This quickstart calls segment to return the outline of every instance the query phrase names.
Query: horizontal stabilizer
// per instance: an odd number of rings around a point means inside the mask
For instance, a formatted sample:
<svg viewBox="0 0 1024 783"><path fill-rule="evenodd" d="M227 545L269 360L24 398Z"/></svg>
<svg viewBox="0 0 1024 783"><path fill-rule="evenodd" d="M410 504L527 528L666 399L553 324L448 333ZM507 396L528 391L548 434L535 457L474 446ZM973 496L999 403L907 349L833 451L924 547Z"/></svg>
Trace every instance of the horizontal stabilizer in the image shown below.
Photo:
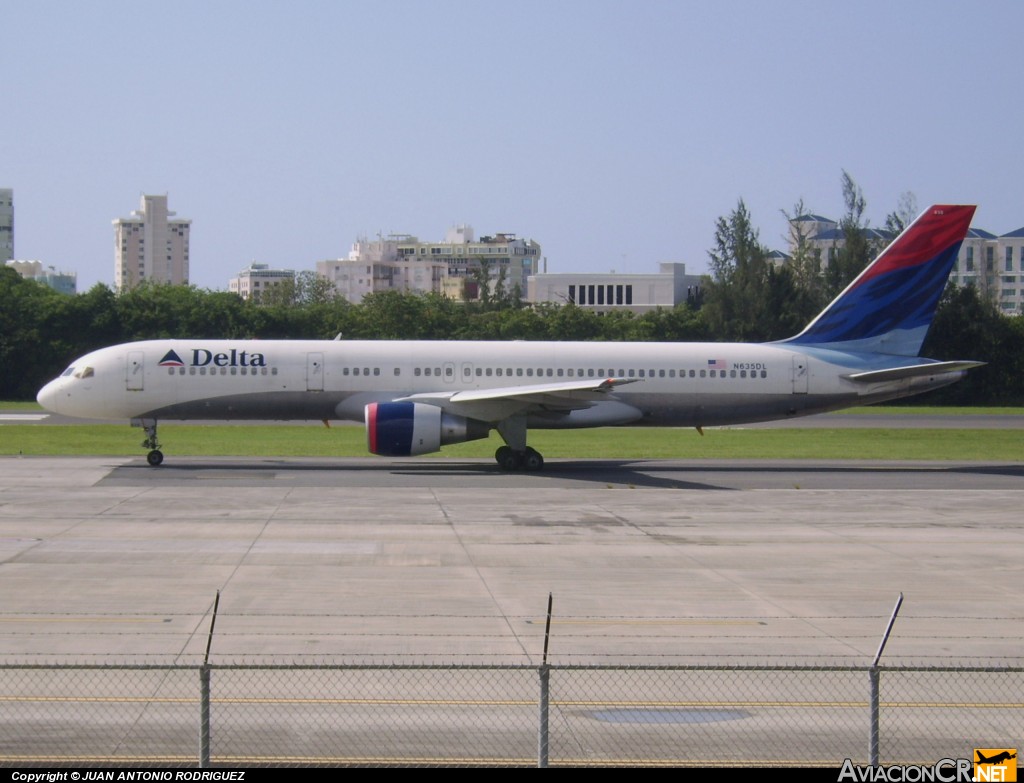
<svg viewBox="0 0 1024 783"><path fill-rule="evenodd" d="M944 362L935 362L916 365L853 373L841 376L848 380L866 383L881 382L964 371L985 365L985 362L969 361L948 361Z"/></svg>

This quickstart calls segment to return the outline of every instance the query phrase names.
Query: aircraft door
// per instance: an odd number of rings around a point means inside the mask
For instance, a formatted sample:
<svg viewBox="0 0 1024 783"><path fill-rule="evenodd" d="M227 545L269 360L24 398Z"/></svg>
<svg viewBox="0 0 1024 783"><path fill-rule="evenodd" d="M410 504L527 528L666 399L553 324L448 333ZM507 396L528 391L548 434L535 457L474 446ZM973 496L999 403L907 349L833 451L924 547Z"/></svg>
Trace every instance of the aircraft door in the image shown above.
<svg viewBox="0 0 1024 783"><path fill-rule="evenodd" d="M473 370L474 366L473 363L466 362L461 364L460 385L464 388L469 387L473 382Z"/></svg>
<svg viewBox="0 0 1024 783"><path fill-rule="evenodd" d="M455 364L451 362L445 362L442 367L442 371L445 383L450 384L454 384L456 380Z"/></svg>
<svg viewBox="0 0 1024 783"><path fill-rule="evenodd" d="M324 391L324 378L323 353L317 352L307 353L306 371L307 391Z"/></svg>
<svg viewBox="0 0 1024 783"><path fill-rule="evenodd" d="M129 351L126 360L126 389L129 391L140 391L144 390L144 353L141 351Z"/></svg>
<svg viewBox="0 0 1024 783"><path fill-rule="evenodd" d="M793 394L807 394L809 390L809 371L807 358L802 355L794 355L792 358L792 388Z"/></svg>

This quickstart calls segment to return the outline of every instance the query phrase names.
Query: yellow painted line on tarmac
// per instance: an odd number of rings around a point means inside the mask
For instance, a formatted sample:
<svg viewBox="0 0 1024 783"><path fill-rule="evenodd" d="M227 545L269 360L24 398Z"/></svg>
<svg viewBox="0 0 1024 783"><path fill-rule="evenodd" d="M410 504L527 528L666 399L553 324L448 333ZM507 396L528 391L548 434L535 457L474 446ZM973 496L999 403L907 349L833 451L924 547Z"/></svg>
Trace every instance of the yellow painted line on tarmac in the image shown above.
<svg viewBox="0 0 1024 783"><path fill-rule="evenodd" d="M646 710L762 708L773 709L859 709L868 707L867 701L665 701L601 700L552 700L550 705L558 707ZM425 707L448 706L536 706L538 701L530 699L392 699L364 698L296 698L223 697L211 699L212 704L248 704L382 706L418 706ZM61 696L0 696L0 703L151 703L184 704L198 702L195 697ZM1024 709L1024 703L900 702L882 702L879 706L891 709Z"/></svg>
<svg viewBox="0 0 1024 783"><path fill-rule="evenodd" d="M765 621L760 620L698 619L649 619L637 618L633 619L623 618L621 619L568 619L558 620L552 619L551 625L598 625L665 626L757 626L768 624ZM527 625L545 625L547 620L526 620Z"/></svg>
<svg viewBox="0 0 1024 783"><path fill-rule="evenodd" d="M100 617L0 617L0 623L88 623L111 624L133 624L137 623L148 624L161 624L171 622L171 618L122 618Z"/></svg>
<svg viewBox="0 0 1024 783"><path fill-rule="evenodd" d="M247 756L212 756L210 762L225 767L236 767L281 764L291 765L314 764L382 766L408 765L421 766L464 766L537 767L537 758L427 757L398 756L384 757L358 756L309 756L283 755ZM550 767L673 767L714 768L731 767L818 767L834 769L840 765L834 759L822 760L790 759L758 759L754 758L726 760L720 758L698 759L683 759L673 758L657 759L555 758L548 761ZM92 764L121 765L126 763L145 764L172 764L183 767L196 764L196 756L181 755L177 756L164 755L146 756L128 755L110 756L22 755L0 755L0 762L9 765L39 764Z"/></svg>

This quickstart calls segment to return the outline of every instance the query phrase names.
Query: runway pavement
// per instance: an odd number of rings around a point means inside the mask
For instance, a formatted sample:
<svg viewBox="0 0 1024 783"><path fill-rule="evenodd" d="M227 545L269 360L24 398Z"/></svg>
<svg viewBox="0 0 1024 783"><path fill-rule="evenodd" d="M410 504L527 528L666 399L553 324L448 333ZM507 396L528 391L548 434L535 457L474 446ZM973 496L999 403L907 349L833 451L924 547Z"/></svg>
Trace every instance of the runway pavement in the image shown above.
<svg viewBox="0 0 1024 783"><path fill-rule="evenodd" d="M553 595L551 662L871 661L898 594L906 597L885 654L888 662L1019 660L1024 629L1024 593L1018 586L1024 543L1024 465L1003 463L740 462L551 460L543 474L503 474L488 460L173 458L156 470L139 458L1 457L0 462L0 657L7 661L198 661L205 652L214 597L222 596L211 652L214 661L303 659L536 663L541 657L547 595Z"/></svg>

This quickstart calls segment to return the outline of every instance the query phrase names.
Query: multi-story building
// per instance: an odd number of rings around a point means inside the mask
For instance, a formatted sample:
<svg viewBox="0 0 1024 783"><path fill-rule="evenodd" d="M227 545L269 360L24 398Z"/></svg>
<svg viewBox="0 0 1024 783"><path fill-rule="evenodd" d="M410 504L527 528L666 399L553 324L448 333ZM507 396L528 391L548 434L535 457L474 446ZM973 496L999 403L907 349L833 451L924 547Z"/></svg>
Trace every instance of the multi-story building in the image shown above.
<svg viewBox="0 0 1024 783"><path fill-rule="evenodd" d="M480 283L484 269L493 293L500 282L509 293L518 285L520 293L526 290L528 277L535 271L541 247L532 240L517 239L514 234L502 233L475 239L472 227L462 224L449 230L443 242L423 242L413 235L394 234L371 241L363 238L354 243L347 258L317 262L317 274L333 282L339 294L353 303L360 302L367 293L390 290L442 293L460 299L475 300L481 296Z"/></svg>
<svg viewBox="0 0 1024 783"><path fill-rule="evenodd" d="M414 236L393 234L373 241L361 237L352 246L347 258L317 261L317 275L331 281L340 296L353 303L359 303L369 293L393 290L423 293L441 293L448 266L432 259L422 261L417 257L400 257L398 251L399 243L419 242Z"/></svg>
<svg viewBox="0 0 1024 783"><path fill-rule="evenodd" d="M951 275L951 280L960 285L973 285L988 299L995 303L1003 314L1011 315L1024 313L1024 228L999 236L984 230L971 228L963 243Z"/></svg>
<svg viewBox="0 0 1024 783"><path fill-rule="evenodd" d="M133 212L131 218L122 218L112 221L115 228L115 288L118 292L130 289L145 281L173 284L187 284L189 279L189 252L190 220L170 218L176 214L168 210L168 197L164 195L142 195L139 210Z"/></svg>
<svg viewBox="0 0 1024 783"><path fill-rule="evenodd" d="M5 262L14 258L14 222L13 189L5 188L0 188L0 262Z"/></svg>
<svg viewBox="0 0 1024 783"><path fill-rule="evenodd" d="M687 275L684 263L662 262L658 273L649 274L617 273L598 274L590 273L542 273L529 277L527 299L531 303L551 302L561 304L571 303L600 313L625 310L641 313L661 308L671 308L682 303L699 301L701 276Z"/></svg>
<svg viewBox="0 0 1024 783"><path fill-rule="evenodd" d="M294 270L272 268L267 264L252 262L249 267L240 271L236 277L229 280L229 291L237 294L244 299L253 299L257 301L271 288L285 281L294 281L296 274Z"/></svg>
<svg viewBox="0 0 1024 783"><path fill-rule="evenodd" d="M48 286L61 293L72 295L77 292L77 278L75 273L58 272L53 266L44 267L41 261L35 260L9 260L5 262L7 267L15 270L24 278L34 280Z"/></svg>
<svg viewBox="0 0 1024 783"><path fill-rule="evenodd" d="M985 296L995 303L1004 314L1011 315L1024 313L1024 228L999 236L983 229L971 227L965 237L950 276L950 281L958 285L973 285ZM798 236L802 234L808 244L819 256L825 269L845 240L838 223L819 216L809 215L792 220L791 241L794 245ZM882 246L893 237L887 232L869 228L870 237Z"/></svg>

